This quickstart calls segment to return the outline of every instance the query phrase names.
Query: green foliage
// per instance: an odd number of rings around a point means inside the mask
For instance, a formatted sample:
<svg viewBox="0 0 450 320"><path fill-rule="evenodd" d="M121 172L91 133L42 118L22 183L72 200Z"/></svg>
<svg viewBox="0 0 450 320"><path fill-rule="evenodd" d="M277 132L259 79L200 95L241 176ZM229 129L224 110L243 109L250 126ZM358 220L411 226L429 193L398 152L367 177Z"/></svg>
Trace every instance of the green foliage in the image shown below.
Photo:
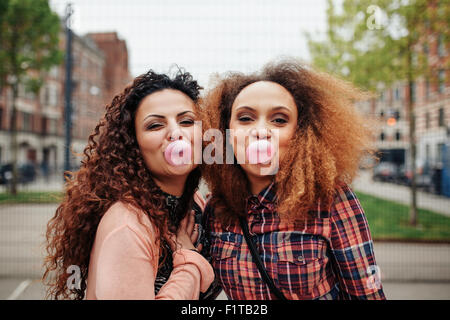
<svg viewBox="0 0 450 320"><path fill-rule="evenodd" d="M62 62L62 53L59 49L59 35L61 28L59 17L55 13L51 11L47 0L2 0L0 6L0 80L4 86L8 84L7 80L10 75L20 83L26 82L34 92L37 88L40 82L36 80L40 77L42 71L47 71L53 66Z"/></svg>
<svg viewBox="0 0 450 320"><path fill-rule="evenodd" d="M325 40L314 40L311 34L307 34L309 47L313 63L316 67L343 77L351 81L356 85L374 91L380 83L388 85L397 80L409 79L413 81L420 76L429 76L436 72L428 67L427 55L423 49L427 44L427 34L432 33L441 34L444 42L448 44L449 36L449 20L450 14L448 5L443 4L447 1L413 0L344 0L341 10L337 10L332 0L328 0L327 18L328 22L328 28Z"/></svg>

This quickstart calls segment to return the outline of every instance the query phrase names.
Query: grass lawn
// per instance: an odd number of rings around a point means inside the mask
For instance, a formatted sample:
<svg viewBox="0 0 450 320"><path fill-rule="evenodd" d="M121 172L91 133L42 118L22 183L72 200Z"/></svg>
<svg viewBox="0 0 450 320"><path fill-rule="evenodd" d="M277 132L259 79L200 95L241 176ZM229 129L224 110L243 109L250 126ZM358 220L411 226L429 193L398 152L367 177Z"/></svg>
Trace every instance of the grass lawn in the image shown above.
<svg viewBox="0 0 450 320"><path fill-rule="evenodd" d="M450 241L450 217L427 210L422 209L418 209L418 223L416 227L409 225L409 207L405 205L390 201L385 200L355 191L366 214L372 236L376 240L388 239L405 240L415 240Z"/></svg>
<svg viewBox="0 0 450 320"><path fill-rule="evenodd" d="M409 207L405 205L390 201L385 200L356 191L358 197L366 214L373 239L378 240L417 240L446 241L450 242L450 217L446 216L428 210L418 209L418 225L415 227L409 225ZM0 194L0 205L4 204L27 203L57 203L61 202L63 196L63 192L19 192L15 198L9 194L4 192Z"/></svg>
<svg viewBox="0 0 450 320"><path fill-rule="evenodd" d="M62 192L35 192L29 191L31 192L18 192L16 196L12 196L10 193L0 192L0 205L5 204L9 204L28 203L26 204L35 203L57 203L61 202L63 196Z"/></svg>

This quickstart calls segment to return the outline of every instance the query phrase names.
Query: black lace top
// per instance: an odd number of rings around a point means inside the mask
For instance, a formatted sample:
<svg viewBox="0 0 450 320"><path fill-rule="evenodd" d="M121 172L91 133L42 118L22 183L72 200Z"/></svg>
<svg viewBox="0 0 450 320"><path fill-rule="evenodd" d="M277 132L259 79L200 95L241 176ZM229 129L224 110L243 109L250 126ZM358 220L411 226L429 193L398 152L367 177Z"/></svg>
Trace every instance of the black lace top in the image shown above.
<svg viewBox="0 0 450 320"><path fill-rule="evenodd" d="M155 296L161 288L168 280L173 269L173 261L172 254L173 252L170 247L165 241L162 245L167 249L167 256L163 262L163 257L160 258L159 267L155 281ZM209 242L205 235L202 224L202 210L194 200L192 209L195 213L195 222L198 226L199 235L197 240L196 247L200 244L203 244L203 248L201 253L210 263L211 259L209 252ZM170 222L174 225L178 225L179 220L176 214L178 205L181 198L164 192L162 192L165 197L167 209L168 209ZM200 299L215 299L222 289L218 285L217 281L214 281L205 293L200 293Z"/></svg>

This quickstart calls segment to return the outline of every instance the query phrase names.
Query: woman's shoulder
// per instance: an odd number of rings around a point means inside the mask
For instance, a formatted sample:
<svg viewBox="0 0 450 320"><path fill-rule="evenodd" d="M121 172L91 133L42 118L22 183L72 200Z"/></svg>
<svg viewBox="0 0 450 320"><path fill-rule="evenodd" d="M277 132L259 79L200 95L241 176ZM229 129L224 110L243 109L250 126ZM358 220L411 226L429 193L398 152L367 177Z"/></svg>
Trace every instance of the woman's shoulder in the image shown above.
<svg viewBox="0 0 450 320"><path fill-rule="evenodd" d="M340 182L336 185L335 190L335 195L334 202L337 203L345 201L354 200L358 198L350 185L344 182Z"/></svg>
<svg viewBox="0 0 450 320"><path fill-rule="evenodd" d="M364 211L358 199L356 194L350 185L346 183L339 183L336 187L334 200L332 204L332 210L331 215L335 217L362 215L364 215Z"/></svg>
<svg viewBox="0 0 450 320"><path fill-rule="evenodd" d="M153 226L148 216L141 210L129 204L122 201L117 201L110 206L106 211L100 221L97 232L103 234L109 234L125 228L129 228L139 235L150 236L153 232Z"/></svg>

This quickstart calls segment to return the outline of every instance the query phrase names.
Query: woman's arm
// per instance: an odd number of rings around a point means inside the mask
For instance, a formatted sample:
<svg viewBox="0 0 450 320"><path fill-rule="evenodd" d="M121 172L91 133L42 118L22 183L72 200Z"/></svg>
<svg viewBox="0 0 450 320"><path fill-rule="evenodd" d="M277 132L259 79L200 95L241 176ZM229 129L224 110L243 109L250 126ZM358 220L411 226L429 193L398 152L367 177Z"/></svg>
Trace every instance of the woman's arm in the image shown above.
<svg viewBox="0 0 450 320"><path fill-rule="evenodd" d="M155 245L155 240L142 230L141 226L135 224L132 218L131 222L117 228L106 236L99 250L96 274L96 295L98 299L172 299L176 300L189 299L198 299L200 290L205 291L214 279L212 267L199 253L185 249L179 249L173 253L173 262L174 268L168 280L155 297L154 290L154 284L157 271L159 256L159 249Z"/></svg>
<svg viewBox="0 0 450 320"><path fill-rule="evenodd" d="M331 216L331 250L333 257L332 261L336 264L336 270L339 280L341 289L347 293L349 299L385 299L381 284L379 268L376 264L373 248L373 242L370 233L368 224L363 210L357 197L347 185L339 187L332 209Z"/></svg>

